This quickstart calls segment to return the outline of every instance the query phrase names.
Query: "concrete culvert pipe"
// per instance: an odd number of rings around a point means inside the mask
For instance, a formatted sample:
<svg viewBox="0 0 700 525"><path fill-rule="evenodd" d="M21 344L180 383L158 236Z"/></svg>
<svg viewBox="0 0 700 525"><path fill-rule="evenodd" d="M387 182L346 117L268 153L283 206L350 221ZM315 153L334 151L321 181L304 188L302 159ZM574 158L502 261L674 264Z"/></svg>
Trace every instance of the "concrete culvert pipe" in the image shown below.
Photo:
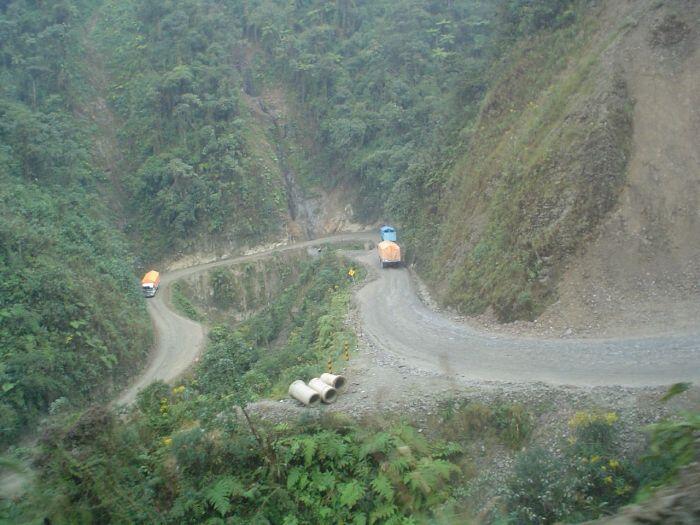
<svg viewBox="0 0 700 525"><path fill-rule="evenodd" d="M341 375L336 375L328 373L323 373L320 378L323 382L339 391L341 391L345 388L346 384L346 379Z"/></svg>
<svg viewBox="0 0 700 525"><path fill-rule="evenodd" d="M307 406L315 406L319 404L321 400L321 395L315 390L311 388L302 381L297 379L296 381L292 382L288 391L290 396L296 399Z"/></svg>
<svg viewBox="0 0 700 525"><path fill-rule="evenodd" d="M335 402L337 397L337 393L336 389L322 381L322 380L318 378L314 378L309 381L309 386L313 389L320 394L322 401L329 404Z"/></svg>

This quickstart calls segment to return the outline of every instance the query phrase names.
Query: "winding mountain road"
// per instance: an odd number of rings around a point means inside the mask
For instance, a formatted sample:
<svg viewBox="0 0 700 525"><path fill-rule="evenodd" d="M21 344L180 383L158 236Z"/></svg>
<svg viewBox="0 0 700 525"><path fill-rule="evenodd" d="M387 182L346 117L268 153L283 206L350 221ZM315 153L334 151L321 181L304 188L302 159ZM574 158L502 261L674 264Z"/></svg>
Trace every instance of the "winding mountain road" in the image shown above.
<svg viewBox="0 0 700 525"><path fill-rule="evenodd" d="M405 361L412 367L436 373L442 373L477 381L536 382L584 386L614 385L637 386L665 385L681 381L700 381L700 331L684 335L618 339L553 339L513 338L490 334L456 322L428 308L418 297L407 269L377 270L377 256L372 252L354 252L350 255L367 266L375 277L358 291L356 298L365 335L379 347ZM170 381L182 374L196 359L204 346L205 330L201 325L174 312L169 305L169 285L178 279L220 266L231 265L262 258L274 253L330 243L378 240L376 233L361 232L343 234L279 247L244 256L221 260L163 274L159 294L147 304L156 329L157 343L150 363L138 380L117 399L118 404L131 403L140 389L157 379Z"/></svg>
<svg viewBox="0 0 700 525"><path fill-rule="evenodd" d="M206 332L202 325L179 314L173 310L170 301L170 285L179 279L206 271L216 267L233 265L264 258L272 254L331 243L376 240L376 235L369 232L339 234L323 238L280 246L237 257L224 259L176 270L162 274L160 287L156 296L147 300L147 307L155 328L156 342L149 363L133 384L114 401L115 404L129 404L134 401L138 392L154 381L161 380L168 382L174 380L187 370L198 357L203 348Z"/></svg>

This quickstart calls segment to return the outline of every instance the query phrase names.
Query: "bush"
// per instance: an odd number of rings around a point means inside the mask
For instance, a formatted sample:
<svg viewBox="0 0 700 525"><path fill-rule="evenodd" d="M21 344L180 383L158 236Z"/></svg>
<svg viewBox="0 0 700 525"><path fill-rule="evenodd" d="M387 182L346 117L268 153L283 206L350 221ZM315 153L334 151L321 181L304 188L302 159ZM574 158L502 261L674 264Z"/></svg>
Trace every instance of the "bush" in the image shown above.
<svg viewBox="0 0 700 525"><path fill-rule="evenodd" d="M449 403L444 410L441 434L451 439L458 440L471 439L490 439L495 438L510 448L518 449L529 439L533 428L532 416L521 405L500 404L493 408L480 403L468 403Z"/></svg>
<svg viewBox="0 0 700 525"><path fill-rule="evenodd" d="M538 448L524 452L519 456L513 476L508 485L507 504L509 510L508 519L510 523L524 524L529 523L546 524L561 520L579 521L598 517L604 512L612 511L629 500L636 485L635 477L626 462L616 456L615 438L617 433L617 415L613 413L578 412L569 423L573 435L561 457L555 457L550 452Z"/></svg>
<svg viewBox="0 0 700 525"><path fill-rule="evenodd" d="M497 429L499 437L506 445L513 449L519 449L529 438L533 429L532 415L519 405L499 405L495 411L495 425Z"/></svg>
<svg viewBox="0 0 700 525"><path fill-rule="evenodd" d="M520 455L515 467L513 477L508 484L507 503L510 510L507 522L520 525L536 525L552 523L571 512L571 504L573 489L565 461L561 458L556 458L548 451L541 448L533 448Z"/></svg>

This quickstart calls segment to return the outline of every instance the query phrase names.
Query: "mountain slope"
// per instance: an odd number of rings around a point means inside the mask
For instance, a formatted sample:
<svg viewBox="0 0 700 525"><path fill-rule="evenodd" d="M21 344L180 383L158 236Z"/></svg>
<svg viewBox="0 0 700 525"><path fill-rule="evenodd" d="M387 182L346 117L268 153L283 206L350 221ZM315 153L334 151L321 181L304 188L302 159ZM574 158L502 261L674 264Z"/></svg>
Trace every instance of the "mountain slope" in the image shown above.
<svg viewBox="0 0 700 525"><path fill-rule="evenodd" d="M564 329L567 322L582 328L589 324L593 330L613 332L618 324L638 332L680 329L695 325L700 307L700 225L698 214L700 206L700 154L697 138L700 134L700 91L700 54L697 21L700 16L700 7L694 2L670 2L663 8L656 9L652 2L630 14L617 7L611 14L615 20L633 15L634 23L607 59L621 66L634 102L632 148L624 186L617 206L601 225L599 234L562 274L559 304L545 314L543 322Z"/></svg>
<svg viewBox="0 0 700 525"><path fill-rule="evenodd" d="M79 115L78 107L89 97L84 88L84 72L77 57L81 55L80 28L90 11L80 2L58 2L50 9L21 2L15 2L0 9L0 244L0 446L16 439L23 429L49 410L60 410L96 399L98 394L107 395L146 357L152 338L151 327L133 270L133 259L124 236L114 225L116 219L107 207L100 190L106 179L99 163L92 160L96 145L89 132L92 124Z"/></svg>
<svg viewBox="0 0 700 525"><path fill-rule="evenodd" d="M415 216L404 214L410 235L412 256L445 301L470 314L492 309L500 320L536 317L544 312L544 319L562 329L612 331L638 317L637 326L647 325L650 318L681 301L682 310L698 304L697 228L698 186L697 127L697 39L697 6L680 1L667 3L641 2L623 6L611 1L595 9L581 2L576 22L536 36L521 38L499 68L501 73L486 96L478 120L461 132L468 139L454 168L427 170L406 181L413 194L421 195ZM689 316L677 315L680 325L693 323ZM544 309L560 297L560 302L548 310Z"/></svg>

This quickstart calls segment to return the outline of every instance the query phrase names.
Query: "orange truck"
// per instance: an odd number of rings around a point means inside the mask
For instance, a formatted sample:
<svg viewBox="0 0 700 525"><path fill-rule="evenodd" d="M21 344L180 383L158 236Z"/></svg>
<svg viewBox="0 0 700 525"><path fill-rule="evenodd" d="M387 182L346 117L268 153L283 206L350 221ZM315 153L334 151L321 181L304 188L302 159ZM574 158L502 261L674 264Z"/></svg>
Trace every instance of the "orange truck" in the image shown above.
<svg viewBox="0 0 700 525"><path fill-rule="evenodd" d="M141 281L141 285L143 293L145 297L151 297L155 296L159 286L160 282L160 276L158 271L152 270L145 274Z"/></svg>
<svg viewBox="0 0 700 525"><path fill-rule="evenodd" d="M401 266L401 249L397 243L389 240L385 240L380 242L377 246L381 267L385 268L388 266Z"/></svg>

